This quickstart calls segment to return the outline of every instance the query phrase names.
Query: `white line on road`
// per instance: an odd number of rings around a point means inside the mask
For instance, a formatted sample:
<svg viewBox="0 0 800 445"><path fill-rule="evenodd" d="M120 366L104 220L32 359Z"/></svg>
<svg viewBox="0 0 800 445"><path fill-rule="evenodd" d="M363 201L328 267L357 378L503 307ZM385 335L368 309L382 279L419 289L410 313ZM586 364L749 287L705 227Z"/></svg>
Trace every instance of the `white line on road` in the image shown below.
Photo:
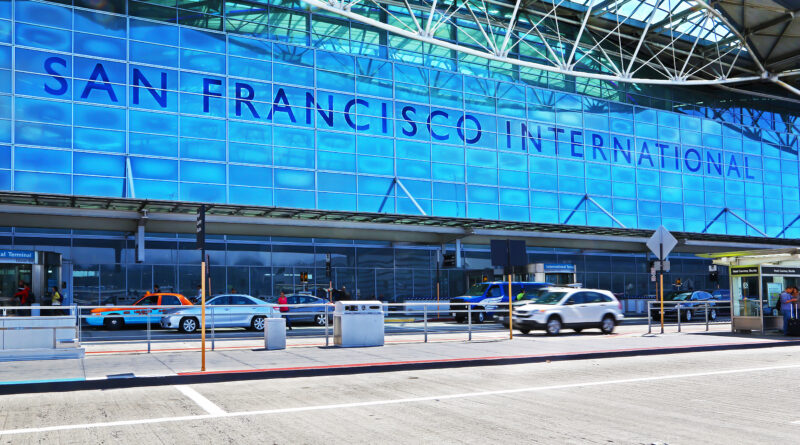
<svg viewBox="0 0 800 445"><path fill-rule="evenodd" d="M350 408L408 403L414 403L452 399L467 398L552 390L647 382L652 382L662 380L681 379L780 370L800 368L800 364L768 367L750 368L695 373L666 375L636 378L599 381L500 390L408 398L368 401L326 405L307 406L229 413L225 412L195 391L185 386L175 386L182 392L200 404L196 399L180 389L185 387L220 411L216 414L130 420L72 425L66 425L5 430L0 431L0 436L68 430L123 426L187 421L207 419L264 415ZM212 412L205 407L207 411Z"/></svg>
<svg viewBox="0 0 800 445"><path fill-rule="evenodd" d="M176 389L192 400L209 414L213 416L220 416L226 414L225 411L195 390L189 386L183 385L175 385Z"/></svg>

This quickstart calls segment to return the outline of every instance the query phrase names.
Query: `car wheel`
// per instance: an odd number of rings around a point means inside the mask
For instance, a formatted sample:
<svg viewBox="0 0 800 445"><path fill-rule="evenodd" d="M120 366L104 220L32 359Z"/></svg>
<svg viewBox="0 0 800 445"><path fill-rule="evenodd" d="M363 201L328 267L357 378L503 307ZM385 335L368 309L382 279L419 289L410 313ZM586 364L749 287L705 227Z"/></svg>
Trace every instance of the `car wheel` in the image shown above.
<svg viewBox="0 0 800 445"><path fill-rule="evenodd" d="M523 334L524 335L526 335L530 333L530 329L519 329L519 332Z"/></svg>
<svg viewBox="0 0 800 445"><path fill-rule="evenodd" d="M582 332L582 328L573 328L573 331L576 333L580 333Z"/></svg>
<svg viewBox="0 0 800 445"><path fill-rule="evenodd" d="M179 323L179 327L180 331L187 333L193 333L197 331L198 325L197 319L190 317L186 317L181 319Z"/></svg>
<svg viewBox="0 0 800 445"><path fill-rule="evenodd" d="M325 326L326 323L325 316L324 314L316 314L314 318L314 323L318 326Z"/></svg>
<svg viewBox="0 0 800 445"><path fill-rule="evenodd" d="M684 317L684 321L688 322L692 321L693 317L692 311L690 310L686 310Z"/></svg>
<svg viewBox="0 0 800 445"><path fill-rule="evenodd" d="M478 324L480 324L484 322L486 318L486 313L482 311L479 311L475 316L474 321Z"/></svg>
<svg viewBox="0 0 800 445"><path fill-rule="evenodd" d="M717 318L717 312L715 309L711 309L709 313L709 318L711 321L715 321Z"/></svg>
<svg viewBox="0 0 800 445"><path fill-rule="evenodd" d="M124 325L124 319L119 317L116 317L112 318L107 318L104 322L104 326L109 330L117 330L121 329Z"/></svg>
<svg viewBox="0 0 800 445"><path fill-rule="evenodd" d="M609 334L613 333L615 326L615 321L614 316L608 315L603 318L601 325L601 330L603 334Z"/></svg>
<svg viewBox="0 0 800 445"><path fill-rule="evenodd" d="M265 327L265 318L262 316L254 316L251 322L251 328L256 331L263 331Z"/></svg>
<svg viewBox="0 0 800 445"><path fill-rule="evenodd" d="M546 327L546 331L547 335L555 336L559 334L562 326L561 320L557 317L551 317L547 322Z"/></svg>

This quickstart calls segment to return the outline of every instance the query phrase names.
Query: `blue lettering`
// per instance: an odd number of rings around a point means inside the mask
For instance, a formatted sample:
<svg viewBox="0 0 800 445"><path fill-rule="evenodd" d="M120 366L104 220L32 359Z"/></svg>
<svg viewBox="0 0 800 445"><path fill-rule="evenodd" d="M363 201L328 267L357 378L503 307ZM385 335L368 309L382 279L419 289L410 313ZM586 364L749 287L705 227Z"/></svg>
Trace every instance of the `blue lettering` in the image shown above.
<svg viewBox="0 0 800 445"><path fill-rule="evenodd" d="M592 144L593 148L592 152L594 161L598 159L598 152L605 162L607 159L603 146L604 146L604 141L602 136L596 133L592 133Z"/></svg>
<svg viewBox="0 0 800 445"><path fill-rule="evenodd" d="M746 157L744 159L744 164L745 178L748 179L755 179L754 177L749 174L749 159L750 158Z"/></svg>
<svg viewBox="0 0 800 445"><path fill-rule="evenodd" d="M651 167L655 167L655 163L654 163L648 147L647 142L643 142L639 154L637 165L641 166L644 159L647 159Z"/></svg>
<svg viewBox="0 0 800 445"><path fill-rule="evenodd" d="M427 127L429 132L434 139L442 141L445 141L449 139L449 134L442 135L438 134L432 129L431 122L433 118L437 116L441 116L445 118L449 118L448 113L438 110L433 110L429 115L427 122Z"/></svg>
<svg viewBox="0 0 800 445"><path fill-rule="evenodd" d="M329 127L333 127L334 114L333 95L328 95L328 106L327 113L320 107L319 103L315 101L314 95L310 92L306 92L306 124L311 125L312 123L313 109L316 108L318 113L323 120Z"/></svg>
<svg viewBox="0 0 800 445"><path fill-rule="evenodd" d="M352 119L350 111L355 104L363 105L366 109L369 105L365 100L361 99L350 99L346 104L344 111L345 115L345 119L348 125L355 130L360 131L369 130L369 124L357 125Z"/></svg>
<svg viewBox="0 0 800 445"><path fill-rule="evenodd" d="M237 82L235 84L235 112L236 116L241 116L241 108L242 102L249 109L253 117L258 118L260 117L255 108L251 102L255 95L253 88L249 84ZM246 96L242 96L241 94L243 90L248 92Z"/></svg>
<svg viewBox="0 0 800 445"><path fill-rule="evenodd" d="M267 119L272 121L273 117L273 113L282 112L287 113L292 123L296 123L296 119L294 115L285 92L283 88L279 88L274 98L272 108L269 113Z"/></svg>
<svg viewBox="0 0 800 445"><path fill-rule="evenodd" d="M565 133L565 130L560 128L554 127L550 127L546 128L550 131L552 131L554 134L554 140L558 141L558 134L561 133Z"/></svg>
<svg viewBox="0 0 800 445"><path fill-rule="evenodd" d="M613 137L613 144L614 162L618 161L619 156L620 152L628 164L632 164L631 151L631 140L626 137L627 147L628 148L624 148L617 137Z"/></svg>
<svg viewBox="0 0 800 445"><path fill-rule="evenodd" d="M457 124L457 131L459 136L465 143L469 144L473 144L477 143L480 139L482 135L482 128L480 123L478 119L474 116L469 114L465 114L458 119ZM465 133L464 124L466 119L473 121L476 126L476 136L473 138L466 138Z"/></svg>
<svg viewBox="0 0 800 445"><path fill-rule="evenodd" d="M385 134L389 133L388 132L388 105L386 102L382 102L382 107L381 111L382 115L382 132Z"/></svg>
<svg viewBox="0 0 800 445"><path fill-rule="evenodd" d="M218 79L203 78L203 110L206 114L210 112L210 97L221 97L221 93L217 92L210 92L210 85L222 86L222 81Z"/></svg>
<svg viewBox="0 0 800 445"><path fill-rule="evenodd" d="M409 113L415 113L416 111L415 107L411 106L406 106L401 110L401 114L405 121L410 124L411 128L410 130L402 129L402 133L406 136L411 137L415 135L417 131L416 123L412 120L413 116L409 116Z"/></svg>
<svg viewBox="0 0 800 445"><path fill-rule="evenodd" d="M67 67L67 63L65 59L60 57L49 57L44 62L44 70L53 77L60 86L57 88L53 88L46 84L44 86L44 90L51 95L62 95L66 93L68 89L68 84L64 77L55 70L53 66L55 64L61 65L65 68Z"/></svg>
<svg viewBox="0 0 800 445"><path fill-rule="evenodd" d="M576 140L576 137L582 136L582 132L575 130L571 130L570 141L571 139L571 156L579 158L583 158L584 156L582 151L575 151L578 150L582 150L582 140Z"/></svg>
<svg viewBox="0 0 800 445"><path fill-rule="evenodd" d="M99 63L97 63L91 74L87 83L81 95L81 99L86 99L93 89L105 90L112 102L118 102L118 101L103 65ZM103 81L101 82L96 81L99 77Z"/></svg>
<svg viewBox="0 0 800 445"><path fill-rule="evenodd" d="M710 150L706 150L707 174L712 174L712 165L716 171L716 174L722 176L722 172L723 168L722 163L722 153L716 152L717 157L715 161L714 157L714 153Z"/></svg>
<svg viewBox="0 0 800 445"><path fill-rule="evenodd" d="M533 137L528 130L526 123L521 123L522 143L522 150L527 152L527 142L530 142L537 151L541 153L542 151L541 126L537 125L537 136Z"/></svg>
<svg viewBox="0 0 800 445"><path fill-rule="evenodd" d="M161 83L160 94L156 90L139 69L133 68L133 104L140 104L140 83L149 92L157 103L163 108L167 107L167 72L161 72Z"/></svg>
<svg viewBox="0 0 800 445"><path fill-rule="evenodd" d="M736 156L732 154L730 157L730 160L728 166L727 172L727 176L730 177L732 172L736 172L736 177L741 178L741 173L739 169L738 164L736 160Z"/></svg>
<svg viewBox="0 0 800 445"><path fill-rule="evenodd" d="M698 150L690 148L685 151L684 158L684 163L687 169L692 172L696 172L700 170L702 162L702 158ZM696 157L696 165L693 167L690 163L689 155L693 153Z"/></svg>

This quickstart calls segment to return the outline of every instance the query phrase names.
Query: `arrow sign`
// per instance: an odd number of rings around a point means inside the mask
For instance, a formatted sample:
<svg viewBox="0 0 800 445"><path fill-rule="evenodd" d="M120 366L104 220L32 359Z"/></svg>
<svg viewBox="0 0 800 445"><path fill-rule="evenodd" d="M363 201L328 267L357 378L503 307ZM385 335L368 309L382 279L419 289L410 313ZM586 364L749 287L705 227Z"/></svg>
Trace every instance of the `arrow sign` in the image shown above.
<svg viewBox="0 0 800 445"><path fill-rule="evenodd" d="M655 254L658 259L663 261L678 243L677 239L663 226L660 226L646 243L647 247Z"/></svg>

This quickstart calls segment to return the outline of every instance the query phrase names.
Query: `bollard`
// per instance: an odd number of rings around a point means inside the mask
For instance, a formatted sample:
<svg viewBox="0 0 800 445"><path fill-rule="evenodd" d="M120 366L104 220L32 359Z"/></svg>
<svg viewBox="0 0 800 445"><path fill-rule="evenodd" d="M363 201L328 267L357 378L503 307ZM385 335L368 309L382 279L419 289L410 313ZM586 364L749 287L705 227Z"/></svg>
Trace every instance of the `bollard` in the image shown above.
<svg viewBox="0 0 800 445"><path fill-rule="evenodd" d="M211 339L211 345L212 343L211 350L214 351L215 349L215 332L214 311L214 307L212 304L211 309Z"/></svg>
<svg viewBox="0 0 800 445"><path fill-rule="evenodd" d="M651 301L647 301L646 309L647 311L648 330L648 334L651 334L651 323L652 319L651 312Z"/></svg>
<svg viewBox="0 0 800 445"><path fill-rule="evenodd" d="M472 341L472 333L471 314L471 304L468 304L467 308L468 316L468 341Z"/></svg>
<svg viewBox="0 0 800 445"><path fill-rule="evenodd" d="M428 333L427 328L428 324L427 309L427 303L423 303L424 312L423 310L424 322L424 342L427 343L428 341Z"/></svg>
<svg viewBox="0 0 800 445"><path fill-rule="evenodd" d="M147 352L150 353L151 351L151 328L150 323L151 309L148 308L147 311Z"/></svg>
<svg viewBox="0 0 800 445"><path fill-rule="evenodd" d="M681 304L679 302L676 306L677 322L677 326L679 334L681 331L681 311L680 313L681 308Z"/></svg>
<svg viewBox="0 0 800 445"><path fill-rule="evenodd" d="M326 303L324 307L325 317L325 347L329 346L329 335L328 314L328 306Z"/></svg>

